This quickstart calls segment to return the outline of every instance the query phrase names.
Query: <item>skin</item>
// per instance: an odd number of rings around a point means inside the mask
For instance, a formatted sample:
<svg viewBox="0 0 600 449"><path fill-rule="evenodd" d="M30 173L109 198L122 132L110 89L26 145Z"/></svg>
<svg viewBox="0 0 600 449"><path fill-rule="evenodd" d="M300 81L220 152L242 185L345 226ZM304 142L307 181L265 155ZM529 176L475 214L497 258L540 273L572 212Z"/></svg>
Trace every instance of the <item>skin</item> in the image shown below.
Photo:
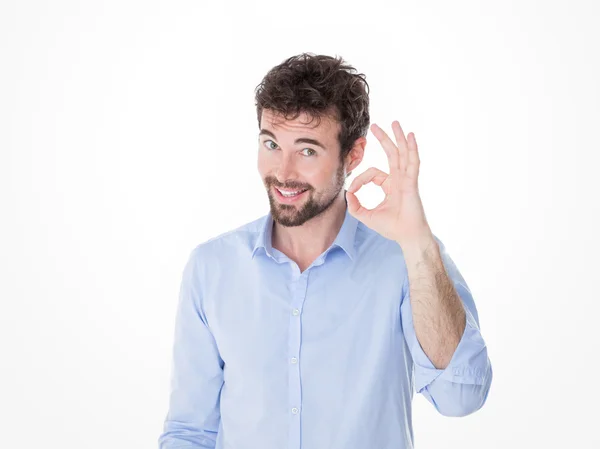
<svg viewBox="0 0 600 449"><path fill-rule="evenodd" d="M346 206L344 183L351 171L359 165L363 158L366 138L362 137L356 140L351 150L344 160L340 162L340 147L337 137L341 125L330 117L323 117L318 125L316 119L309 125L310 117L305 112L294 120L287 120L269 110L263 110L261 117L261 129L271 132L275 136L259 134L258 160L257 167L267 193L274 222L272 241L272 246L285 254L297 263L302 272L333 243L344 221ZM275 187L293 190L309 188L299 200L292 204L283 204L276 196ZM317 140L324 145L325 149L313 144L305 143L294 143L297 138L309 138Z"/></svg>
<svg viewBox="0 0 600 449"><path fill-rule="evenodd" d="M414 133L410 133L407 141L398 121L392 123L396 144L374 123L371 130L387 154L390 167L389 175L373 166L355 178L346 193L343 188L345 179L362 161L367 138L358 138L346 158L340 162L340 149L338 140L339 122L324 117L318 126L304 113L291 122L264 109L261 118L261 129L268 131L274 135L259 135L258 170L267 192L274 221L272 240L272 246L287 255L303 271L332 244L343 223L347 199L349 213L385 237L393 240L401 246L407 268L415 332L421 346L436 368L443 369L448 365L464 332L466 319L464 307L444 267L439 250L426 219L417 184L420 163ZM383 188L386 197L374 210L362 206L355 194L362 186L372 182ZM281 204L273 190L275 186L292 190L308 188L308 192L294 204ZM313 138L324 144L325 150L313 144L295 143L296 138Z"/></svg>
<svg viewBox="0 0 600 449"><path fill-rule="evenodd" d="M407 140L398 121L393 121L392 126L396 143L376 124L371 125L371 131L380 142L388 157L389 174L374 167L368 169L354 179L347 192L349 213L373 229L401 246L407 268L415 332L422 348L436 368L443 369L448 366L466 328L466 313L460 297L443 264L438 245L427 222L418 187L420 160L414 133L409 133ZM386 198L376 207L370 210L362 206L355 194L362 186L371 182L382 187Z"/></svg>

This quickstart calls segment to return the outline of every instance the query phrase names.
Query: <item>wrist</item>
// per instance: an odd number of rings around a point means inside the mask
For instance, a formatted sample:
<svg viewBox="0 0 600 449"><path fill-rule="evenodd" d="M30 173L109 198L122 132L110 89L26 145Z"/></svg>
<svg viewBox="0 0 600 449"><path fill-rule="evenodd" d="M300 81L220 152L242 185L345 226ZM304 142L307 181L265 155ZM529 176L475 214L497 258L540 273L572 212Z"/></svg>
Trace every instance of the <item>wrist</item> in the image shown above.
<svg viewBox="0 0 600 449"><path fill-rule="evenodd" d="M404 254L420 256L424 254L429 253L433 250L438 250L437 242L431 232L426 232L421 235L415 238L407 240L395 240L401 247Z"/></svg>

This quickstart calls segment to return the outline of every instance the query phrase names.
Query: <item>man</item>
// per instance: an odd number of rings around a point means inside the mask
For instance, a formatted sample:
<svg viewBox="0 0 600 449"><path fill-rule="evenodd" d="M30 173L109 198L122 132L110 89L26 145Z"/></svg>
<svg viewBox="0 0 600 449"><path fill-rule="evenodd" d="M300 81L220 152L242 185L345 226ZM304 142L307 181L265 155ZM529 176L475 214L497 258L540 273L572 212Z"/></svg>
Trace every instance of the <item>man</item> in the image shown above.
<svg viewBox="0 0 600 449"><path fill-rule="evenodd" d="M367 169L344 190L344 180L363 158L369 124L367 83L339 58L304 54L288 59L267 74L256 93L259 130L258 169L268 195L271 212L256 220L194 247L183 272L176 322L169 409L159 441L160 448L275 449L396 449L413 447L411 404L414 390L424 395L443 416L462 416L475 412L485 403L492 379L492 370L473 298L466 283L442 244L429 228L418 192L419 157L414 133L405 136L397 120L392 125L395 142L376 124L370 128L388 156L389 174L375 168ZM362 207L355 195L358 189L371 181L382 187L386 195L383 202L372 210Z"/></svg>

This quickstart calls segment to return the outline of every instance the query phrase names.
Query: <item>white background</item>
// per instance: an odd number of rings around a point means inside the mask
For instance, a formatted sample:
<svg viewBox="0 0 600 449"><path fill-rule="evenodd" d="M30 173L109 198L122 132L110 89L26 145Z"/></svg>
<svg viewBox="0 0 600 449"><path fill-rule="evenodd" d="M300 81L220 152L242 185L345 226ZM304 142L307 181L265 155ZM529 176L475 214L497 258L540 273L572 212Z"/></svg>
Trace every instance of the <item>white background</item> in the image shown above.
<svg viewBox="0 0 600 449"><path fill-rule="evenodd" d="M421 155L420 189L431 228L444 243L473 292L495 376L486 405L472 416L448 419L418 394L413 402L416 448L508 448L557 447L598 448L599 290L599 228L598 133L600 116L598 3L591 1L418 2L342 4L287 2L204 5L200 2L4 1L0 5L0 424L2 448L153 448L167 410L169 370L177 294L184 262L194 245L268 213L268 201L256 167L258 131L253 90L270 68L301 51L341 56L366 76L371 89L371 120L391 134L391 121L398 119L406 132L415 132ZM372 165L387 171L386 154L370 131L365 157L348 182ZM372 183L357 194L366 205L373 208L383 197Z"/></svg>

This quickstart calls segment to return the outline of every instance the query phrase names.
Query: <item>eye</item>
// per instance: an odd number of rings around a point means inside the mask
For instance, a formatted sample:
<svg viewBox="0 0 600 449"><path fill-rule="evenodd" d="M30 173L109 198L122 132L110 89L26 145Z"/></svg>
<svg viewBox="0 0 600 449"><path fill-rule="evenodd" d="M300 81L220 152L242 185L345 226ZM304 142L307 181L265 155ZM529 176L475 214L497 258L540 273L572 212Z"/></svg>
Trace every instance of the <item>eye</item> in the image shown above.
<svg viewBox="0 0 600 449"><path fill-rule="evenodd" d="M266 140L263 142L267 145L267 149L271 150L275 148L271 148L267 143L268 142L274 142L271 140Z"/></svg>
<svg viewBox="0 0 600 449"><path fill-rule="evenodd" d="M310 148L305 148L304 150L303 148L303 152L305 150L311 151L313 154L311 155L316 155L317 153L316 151Z"/></svg>
<svg viewBox="0 0 600 449"><path fill-rule="evenodd" d="M268 150L275 150L276 148L271 147L269 143L269 142L273 143L277 148L277 144L276 144L271 140L265 140L263 143L265 144ZM303 151L307 150L312 153L308 155L310 156L315 156L317 153L314 149L310 148L304 148Z"/></svg>

